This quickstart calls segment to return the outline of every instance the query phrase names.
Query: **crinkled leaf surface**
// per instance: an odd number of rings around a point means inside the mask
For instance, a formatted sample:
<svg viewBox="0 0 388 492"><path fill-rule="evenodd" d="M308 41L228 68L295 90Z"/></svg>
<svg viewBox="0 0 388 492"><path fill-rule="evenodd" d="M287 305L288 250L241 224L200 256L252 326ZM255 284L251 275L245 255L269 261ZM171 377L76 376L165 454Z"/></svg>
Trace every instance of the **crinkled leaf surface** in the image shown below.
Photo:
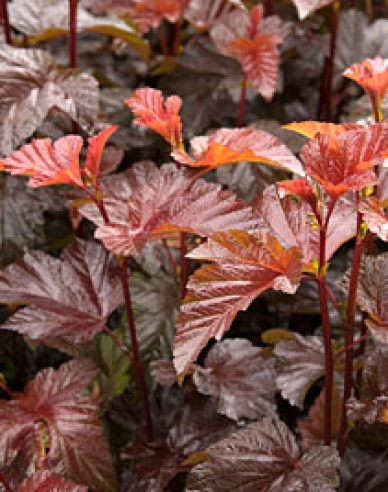
<svg viewBox="0 0 388 492"><path fill-rule="evenodd" d="M49 442L49 450L42 464L52 470L62 473L75 482L103 492L116 491L117 480L108 446L98 414L98 402L83 392L97 374L97 368L87 359L77 359L62 365L57 371L51 368L45 369L38 374L33 381L28 383L23 393L17 394L13 400L0 402L0 461L2 465L7 463L13 459L25 437L33 436L27 445L35 447L37 452L40 446L45 447L43 440L45 435ZM98 442L98 446L90 445ZM32 452L29 448L25 452Z"/></svg>
<svg viewBox="0 0 388 492"><path fill-rule="evenodd" d="M230 12L235 6L241 9L245 9L244 3L240 0L191 0L188 4L188 6L185 10L184 17L200 31L208 29L219 19Z"/></svg>
<svg viewBox="0 0 388 492"><path fill-rule="evenodd" d="M193 378L198 391L204 394L212 396L216 403L218 412L237 421L243 417L254 419L266 416L275 415L275 395L276 387L275 383L276 375L274 364L274 358L263 354L263 349L253 346L248 340L240 339L232 339L219 342L209 351L204 363L204 368L195 364Z"/></svg>
<svg viewBox="0 0 388 492"><path fill-rule="evenodd" d="M211 30L211 36L217 47L222 54L236 58L240 63L244 72L259 93L267 100L271 100L276 90L278 73L279 57L278 45L282 43L284 35L284 28L280 19L276 16L272 16L262 19L263 13L263 5L258 5L252 9L250 13L240 10L234 10L221 19Z"/></svg>
<svg viewBox="0 0 388 492"><path fill-rule="evenodd" d="M361 265L357 293L357 302L360 308L368 314L369 318L366 322L376 339L385 344L388 343L388 305L387 301L388 295L388 252L377 256L365 256ZM350 271L347 271L340 284L342 290L346 293L349 283Z"/></svg>
<svg viewBox="0 0 388 492"><path fill-rule="evenodd" d="M303 19L312 13L334 2L334 0L292 0L296 7L297 8L300 19Z"/></svg>
<svg viewBox="0 0 388 492"><path fill-rule="evenodd" d="M200 352L213 337L219 340L229 328L234 318L240 310L245 310L258 295L265 290L272 288L288 293L294 293L297 289L301 272L301 252L296 246L286 250L271 234L263 232L250 233L243 231L230 231L215 234L203 245L194 250L189 256L193 258L212 261L211 265L206 265L196 271L189 281L187 294L178 319L178 328L175 340L174 361L178 374L185 373L190 364L195 361Z"/></svg>
<svg viewBox="0 0 388 492"><path fill-rule="evenodd" d="M182 104L182 100L177 96L172 96L168 97L164 100L161 91L150 88L141 88L136 90L130 98L124 101L132 110L136 116L135 123L149 128L158 133L170 143L173 148L179 147L182 141L182 125L179 113Z"/></svg>
<svg viewBox="0 0 388 492"><path fill-rule="evenodd" d="M0 266L3 266L21 256L25 250L33 248L43 243L45 239L43 213L48 210L59 211L65 209L65 200L62 193L52 189L41 189L37 190L27 187L24 179L20 178L16 178L2 172L0 175Z"/></svg>
<svg viewBox="0 0 388 492"><path fill-rule="evenodd" d="M42 252L38 251L26 254L20 261L9 266L0 273L0 298L7 303L28 304L17 312L1 327L19 332L32 340L41 341L60 349L67 347L63 342L78 343L89 341L104 328L107 318L122 301L121 285L117 274L115 261L99 244L77 240L63 252L60 259L56 259Z"/></svg>
<svg viewBox="0 0 388 492"><path fill-rule="evenodd" d="M47 470L41 470L24 480L23 482L17 490L17 492L87 492L87 487L83 486L77 485L54 473Z"/></svg>
<svg viewBox="0 0 388 492"><path fill-rule="evenodd" d="M360 400L352 397L347 400L347 415L349 419L355 422L360 423L374 424L375 423L381 421L381 419L383 412L386 408L388 400L388 396L382 395L383 396L378 396L372 399L368 399L364 398Z"/></svg>
<svg viewBox="0 0 388 492"><path fill-rule="evenodd" d="M361 202L359 207L359 211L362 212L362 217L371 232L375 233L378 237L384 241L388 241L388 218L376 197L368 197Z"/></svg>
<svg viewBox="0 0 388 492"><path fill-rule="evenodd" d="M291 404L303 409L304 398L308 389L313 382L323 375L325 370L324 351L322 340L316 336L304 336L295 333L292 339L279 342L276 346L274 352L279 362L278 371L278 375L276 379L277 386L284 398L288 400Z"/></svg>
<svg viewBox="0 0 388 492"><path fill-rule="evenodd" d="M348 190L358 190L375 183L377 178L370 168L382 161L381 154L388 146L388 125L374 125L367 128L361 128L357 130L350 130L333 137L318 134L315 139L307 143L302 150L302 159L305 163L306 173L316 181L335 199Z"/></svg>
<svg viewBox="0 0 388 492"><path fill-rule="evenodd" d="M21 32L29 37L29 44L35 44L43 41L47 41L67 33L69 29L69 8L68 3L61 0L13 0L9 6L9 13L11 25ZM145 40L140 37L132 27L121 19L108 11L106 16L95 16L86 10L81 3L77 7L77 32L95 32L120 38L127 42L137 51L139 55L146 59L149 54L149 47Z"/></svg>
<svg viewBox="0 0 388 492"><path fill-rule="evenodd" d="M266 132L250 128L232 129L223 128L218 130L212 136L196 137L191 140L191 156L182 151L176 151L172 153L173 157L179 162L197 168L205 167L216 168L223 165L244 161L265 163L271 166L278 167L300 175L304 175L304 171L300 162L288 148L272 135Z"/></svg>
<svg viewBox="0 0 388 492"><path fill-rule="evenodd" d="M153 163L145 162L131 167L130 178L133 191L128 200L118 200L107 208L111 224L98 226L95 236L103 241L106 247L116 254L131 255L138 254L149 239L154 240L174 231L185 231L205 236L210 235L215 232L230 229L245 229L252 228L257 222L251 209L227 190L222 190L220 185L200 180L193 182L185 170L179 169L173 164L164 165L158 169Z"/></svg>
<svg viewBox="0 0 388 492"><path fill-rule="evenodd" d="M336 451L328 447L320 446L300 457L295 437L283 422L276 420L264 419L263 421L248 425L246 428L211 446L207 449L210 459L192 470L189 475L187 485L187 492L220 492L233 491L256 492L261 491L272 492L299 491L304 490L334 492L339 484L338 470L340 461Z"/></svg>
<svg viewBox="0 0 388 492"><path fill-rule="evenodd" d="M61 69L56 66L52 57L48 52L36 49L14 48L3 44L0 49L0 68L2 75L2 82L0 86L0 114L1 118L0 135L0 152L7 155L24 139L30 136L42 123L49 111L54 108L58 108L82 126L89 127L96 121L98 112L98 83L91 75L72 69Z"/></svg>

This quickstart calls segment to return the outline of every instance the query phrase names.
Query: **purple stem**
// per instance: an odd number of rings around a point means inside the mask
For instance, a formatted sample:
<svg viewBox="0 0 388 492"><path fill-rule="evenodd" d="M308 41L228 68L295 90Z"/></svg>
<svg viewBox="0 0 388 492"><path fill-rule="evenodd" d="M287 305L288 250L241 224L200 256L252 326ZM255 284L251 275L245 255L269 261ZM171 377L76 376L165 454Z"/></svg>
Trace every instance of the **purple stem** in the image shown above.
<svg viewBox="0 0 388 492"><path fill-rule="evenodd" d="M12 45L12 37L11 28L9 20L7 1L8 0L1 0L1 16L3 21L3 25L5 38L7 44Z"/></svg>
<svg viewBox="0 0 388 492"><path fill-rule="evenodd" d="M69 0L69 18L70 22L69 31L69 68L77 68L77 14L78 0Z"/></svg>

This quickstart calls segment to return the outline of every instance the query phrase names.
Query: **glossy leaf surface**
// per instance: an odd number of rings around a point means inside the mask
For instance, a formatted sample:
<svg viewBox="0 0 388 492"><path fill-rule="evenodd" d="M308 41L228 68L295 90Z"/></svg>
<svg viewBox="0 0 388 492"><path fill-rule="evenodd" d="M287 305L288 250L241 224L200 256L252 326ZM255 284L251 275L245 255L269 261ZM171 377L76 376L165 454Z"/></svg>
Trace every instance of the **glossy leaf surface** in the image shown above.
<svg viewBox="0 0 388 492"><path fill-rule="evenodd" d="M284 423L278 420L263 419L263 421L250 424L246 428L211 446L207 449L210 459L192 470L188 476L187 492L215 492L236 491L252 492L263 491L274 492L308 490L334 492L339 483L338 470L340 461L336 451L328 447L320 446L300 457L298 447L294 436Z"/></svg>
<svg viewBox="0 0 388 492"><path fill-rule="evenodd" d="M82 343L90 340L104 328L107 318L122 301L121 285L117 274L115 261L96 243L77 241L63 252L60 259L56 259L42 252L38 251L26 254L22 260L9 266L0 273L0 295L2 302L28 305L15 313L2 327L16 331L33 340L40 341L60 349L66 348L66 343Z"/></svg>
<svg viewBox="0 0 388 492"><path fill-rule="evenodd" d="M373 197L369 197L363 200L360 204L359 209L362 213L362 217L364 221L367 225L370 231L376 234L380 239L384 241L388 241L388 218L380 204L377 198Z"/></svg>
<svg viewBox="0 0 388 492"><path fill-rule="evenodd" d="M167 164L158 169L153 163L145 162L134 165L129 174L133 191L128 200L111 201L108 210L108 214L111 219L111 223L107 225L101 225L96 232L96 237L102 240L107 248L116 254L131 255L139 253L147 241L159 239L174 231L186 231L205 236L209 235L220 230L235 229L247 229L254 226L257 222L250 208L228 191L222 190L220 185L200 180L193 181L183 169L178 169L175 165Z"/></svg>
<svg viewBox="0 0 388 492"><path fill-rule="evenodd" d="M188 293L185 298L178 321L178 328L175 340L174 361L178 374L184 374L191 363L195 361L201 351L212 337L219 340L229 328L234 318L240 310L245 310L258 295L265 290L272 288L288 293L294 293L297 289L301 272L301 252L296 246L286 250L273 236L263 232L250 233L242 231L230 231L217 234L208 239L208 242L194 250L188 257L215 262L197 270L190 279L188 285Z"/></svg>
<svg viewBox="0 0 388 492"><path fill-rule="evenodd" d="M117 481L111 456L104 435L103 428L98 416L98 402L83 392L97 374L96 367L87 359L77 359L64 364L56 371L50 367L37 374L34 380L28 383L23 393L18 394L10 401L0 400L0 441L1 445L0 462L6 464L14 459L23 441L27 447L24 452L40 460L42 465L54 470L59 470L73 481L103 492L110 492L116 490ZM49 450L43 452L43 457L39 454L45 449L44 436L49 439ZM99 446L90 446L94 441ZM25 439L32 435L32 440Z"/></svg>

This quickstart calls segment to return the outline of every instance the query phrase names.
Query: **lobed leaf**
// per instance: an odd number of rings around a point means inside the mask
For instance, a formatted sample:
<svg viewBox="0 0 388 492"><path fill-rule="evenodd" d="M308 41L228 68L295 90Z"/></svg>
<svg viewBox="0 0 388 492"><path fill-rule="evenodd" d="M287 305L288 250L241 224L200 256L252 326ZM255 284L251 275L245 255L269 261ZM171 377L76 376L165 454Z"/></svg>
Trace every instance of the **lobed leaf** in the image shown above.
<svg viewBox="0 0 388 492"><path fill-rule="evenodd" d="M274 383L276 376L273 357L263 354L263 349L253 346L248 340L240 339L219 341L209 352L204 363L204 367L194 365L193 379L198 391L203 394L210 395L217 404L217 412L237 421L243 417L254 419L271 415L275 416L275 388Z"/></svg>
<svg viewBox="0 0 388 492"><path fill-rule="evenodd" d="M0 115L1 119L0 132L0 153L7 155L25 139L31 136L36 129L42 124L49 111L58 108L83 127L89 127L97 120L99 95L97 82L91 75L72 69L62 69L56 66L52 57L48 52L40 50L16 48L3 44L0 49L0 67L2 75L2 83L0 87Z"/></svg>
<svg viewBox="0 0 388 492"><path fill-rule="evenodd" d="M305 121L301 122L294 122L283 126L286 129L298 133L310 139L314 139L318 134L326 135L328 137L337 137L341 134L349 130L355 130L360 128L360 125L351 123L345 124L338 124L325 122L313 121Z"/></svg>
<svg viewBox="0 0 388 492"><path fill-rule="evenodd" d="M129 174L133 191L128 200L124 199L112 200L107 208L111 222L107 225L100 225L94 235L103 241L106 247L116 254L133 255L139 253L147 241L159 239L174 231L185 231L205 236L221 230L234 229L246 229L254 226L257 222L250 208L228 191L222 189L220 185L200 180L193 182L186 171L178 168L173 164L165 165L158 169L153 163L143 162L133 166Z"/></svg>
<svg viewBox="0 0 388 492"><path fill-rule="evenodd" d="M201 31L204 31L210 28L217 21L230 12L235 7L244 10L245 6L241 0L191 0L184 12L184 16L186 20L195 26L195 28Z"/></svg>
<svg viewBox="0 0 388 492"><path fill-rule="evenodd" d="M283 144L274 136L266 132L249 128L235 129L222 128L216 131L213 135L206 137L195 137L190 141L192 156L183 151L176 150L172 153L173 157L179 162L197 168L204 167L213 168L232 163L244 161L257 162L261 162L272 166L281 168L299 175L305 175L300 162L287 147Z"/></svg>
<svg viewBox="0 0 388 492"><path fill-rule="evenodd" d="M340 461L336 451L328 447L318 446L308 453L300 457L298 447L294 436L282 421L266 419L246 426L246 428L211 446L206 450L211 459L196 467L188 475L187 492L213 492L236 491L252 492L263 491L274 492L308 490L334 492L339 484L338 470Z"/></svg>
<svg viewBox="0 0 388 492"><path fill-rule="evenodd" d="M66 350L67 344L82 343L89 341L98 333L104 329L107 318L122 301L121 285L117 274L115 261L101 246L95 243L77 240L64 251L60 259L56 259L42 252L38 251L26 254L22 260L9 266L0 273L0 297L3 303L27 304L2 325L2 328L16 331L35 341L41 341L58 349Z"/></svg>
<svg viewBox="0 0 388 492"><path fill-rule="evenodd" d="M47 453L43 457L42 465L54 471L59 470L72 481L103 492L111 492L117 489L117 480L108 446L104 436L103 427L98 416L98 402L83 392L97 374L96 367L87 359L77 359L64 364L56 371L51 368L45 369L38 373L34 380L28 383L23 393L18 394L10 401L0 401L0 462L2 466L13 460L20 449L22 442L26 443L23 452L33 454L34 460L41 456L42 448L46 449L43 439L48 439ZM90 446L94 442L98 442L98 446ZM29 436L33 437L29 441L24 439Z"/></svg>
<svg viewBox="0 0 388 492"><path fill-rule="evenodd" d="M74 484L68 480L48 470L40 470L24 480L17 490L17 492L87 492L87 487Z"/></svg>
<svg viewBox="0 0 388 492"><path fill-rule="evenodd" d="M376 234L382 240L388 242L388 218L376 197L368 197L361 202L359 206L359 210L362 214L363 221L366 223L370 231Z"/></svg>
<svg viewBox="0 0 388 492"><path fill-rule="evenodd" d="M212 337L219 340L229 328L238 311L247 309L253 300L263 291L272 288L288 293L294 293L297 289L301 272L301 253L298 247L287 249L268 233L259 231L251 234L244 231L229 231L218 233L210 237L207 242L190 253L189 258L213 261L212 265L206 265L196 271L189 281L187 294L178 319L178 327L174 346L174 363L178 374L183 375Z"/></svg>
<svg viewBox="0 0 388 492"><path fill-rule="evenodd" d="M353 80L364 89L367 94L375 94L379 101L383 99L388 88L388 59L383 59L379 56L377 56L373 59L365 59L363 62L354 64L347 69L343 74L344 76Z"/></svg>

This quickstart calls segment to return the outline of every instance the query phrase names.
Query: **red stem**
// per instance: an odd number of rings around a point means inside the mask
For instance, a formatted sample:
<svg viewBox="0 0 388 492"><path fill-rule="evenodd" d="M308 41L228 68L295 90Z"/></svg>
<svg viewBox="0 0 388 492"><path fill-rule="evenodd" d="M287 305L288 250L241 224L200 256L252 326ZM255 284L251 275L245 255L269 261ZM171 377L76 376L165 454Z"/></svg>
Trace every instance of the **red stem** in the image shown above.
<svg viewBox="0 0 388 492"><path fill-rule="evenodd" d="M241 87L240 98L238 108L238 114L236 122L236 127L241 127L243 123L245 110L246 98L247 83L248 81L247 76L244 75L243 79L241 83Z"/></svg>
<svg viewBox="0 0 388 492"><path fill-rule="evenodd" d="M158 27L157 31L160 45L164 56L167 57L170 55L167 41L164 28L163 21Z"/></svg>
<svg viewBox="0 0 388 492"><path fill-rule="evenodd" d="M363 247L364 240L360 233L362 222L362 214L357 211L357 233L350 279L347 306L347 313L345 337L345 346L350 346L353 342L354 336L355 320L357 304L356 305L358 279L360 270ZM341 419L338 441L338 452L342 455L344 451L347 422L347 410L346 403L350 396L353 386L353 363L354 355L352 350L346 352L345 357L345 370L344 391L343 395Z"/></svg>
<svg viewBox="0 0 388 492"><path fill-rule="evenodd" d="M181 35L181 31L182 19L180 18L174 26L173 46L173 51L172 49L173 54L175 57L179 56L180 41Z"/></svg>
<svg viewBox="0 0 388 492"><path fill-rule="evenodd" d="M13 492L13 490L10 485L8 481L2 471L0 469L0 481L3 485L6 490L6 492Z"/></svg>
<svg viewBox="0 0 388 492"><path fill-rule="evenodd" d="M105 326L103 329L104 333L111 338L114 342L122 351L124 353L131 355L129 350L127 346L114 334L115 333ZM133 361L131 357L131 361L133 364Z"/></svg>
<svg viewBox="0 0 388 492"><path fill-rule="evenodd" d="M370 332L368 332L365 321L366 313L363 313L362 316L361 331L361 335L360 339L363 339L361 343L357 352L357 357L361 357L365 354L366 346L366 339ZM356 381L355 394L356 398L360 398L361 392L362 381L363 373L363 368L361 367L357 370Z"/></svg>
<svg viewBox="0 0 388 492"><path fill-rule="evenodd" d="M8 0L1 0L0 6L1 8L1 14L3 22L4 33L6 42L7 44L12 45L12 37L11 28L9 20L7 1Z"/></svg>
<svg viewBox="0 0 388 492"><path fill-rule="evenodd" d="M69 17L70 21L69 32L69 68L77 68L77 12L78 0L69 0Z"/></svg>
<svg viewBox="0 0 388 492"><path fill-rule="evenodd" d="M358 345L360 345L360 347L365 344L366 339L367 339L370 334L370 332L365 332L364 334L357 339L352 342L349 346L346 346L341 349L335 353L334 358L336 360L340 357L345 353L349 351L353 351L351 350Z"/></svg>
<svg viewBox="0 0 388 492"><path fill-rule="evenodd" d="M188 279L188 259L186 258L187 250L187 246L186 242L187 236L185 232L180 232L180 253L181 269L180 282L181 298L184 299L186 292L186 286Z"/></svg>
<svg viewBox="0 0 388 492"><path fill-rule="evenodd" d="M163 239L162 242L166 251L168 257L171 265L173 268L174 272L178 271L177 270L177 265L175 260L173 256L170 248L166 239Z"/></svg>
<svg viewBox="0 0 388 492"><path fill-rule="evenodd" d="M142 400L145 413L146 423L146 433L148 441L153 441L154 437L154 433L150 407L148 397L148 393L143 370L140 358L139 348L135 324L131 298L129 287L129 278L126 258L122 258L120 262L120 273L124 297L127 317L130 333L133 357L132 361L135 372L138 385Z"/></svg>
<svg viewBox="0 0 388 492"><path fill-rule="evenodd" d="M264 13L265 17L266 17L274 15L274 5L273 0L264 0Z"/></svg>

